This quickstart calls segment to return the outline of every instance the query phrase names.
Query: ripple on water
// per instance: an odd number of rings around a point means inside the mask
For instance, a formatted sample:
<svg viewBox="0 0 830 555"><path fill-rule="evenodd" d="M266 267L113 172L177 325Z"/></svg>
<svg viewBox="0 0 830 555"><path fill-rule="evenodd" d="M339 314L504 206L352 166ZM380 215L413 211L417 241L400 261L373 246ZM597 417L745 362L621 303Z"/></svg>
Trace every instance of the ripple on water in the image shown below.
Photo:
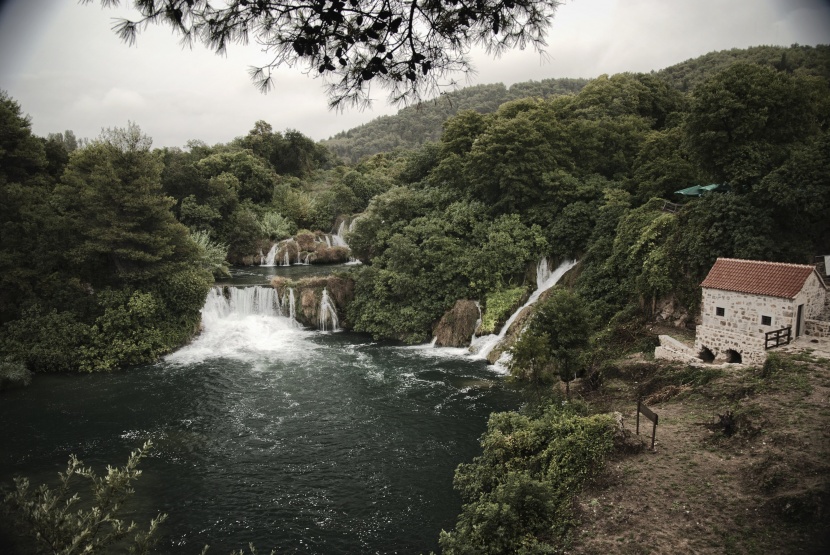
<svg viewBox="0 0 830 555"><path fill-rule="evenodd" d="M151 457L141 464L144 472L137 489L136 519L146 520L161 511L171 514L164 526L163 553L193 553L207 543L218 554L253 542L261 552L360 553L425 552L436 549L439 530L451 528L460 506L451 484L454 468L478 454L478 441L490 412L516 406L520 400L480 361L418 349L392 347L347 334L319 334L299 329L282 317L244 318L206 324L204 331L194 342L152 367L62 381L38 380L27 390L7 392L0 407L0 425L7 437L0 458L0 476L31 469L36 475L51 473L65 464L69 451L94 464L123 464L128 453L150 437L157 445Z"/></svg>

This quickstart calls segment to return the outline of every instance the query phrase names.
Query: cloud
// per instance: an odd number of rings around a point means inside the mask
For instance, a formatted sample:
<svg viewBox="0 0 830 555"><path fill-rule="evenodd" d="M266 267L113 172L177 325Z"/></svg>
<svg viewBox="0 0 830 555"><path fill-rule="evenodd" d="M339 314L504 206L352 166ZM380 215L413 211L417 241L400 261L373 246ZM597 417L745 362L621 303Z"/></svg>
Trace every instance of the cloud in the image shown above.
<svg viewBox="0 0 830 555"><path fill-rule="evenodd" d="M371 110L329 111L322 80L308 78L299 67L278 70L273 92L262 96L247 77L247 67L265 59L259 47L233 45L223 58L200 46L184 50L166 27L150 27L139 35L137 47L127 47L111 32L112 17L130 13L123 2L121 8L102 10L96 1L87 6L61 0L11 0L0 12L0 88L6 89L32 117L33 130L40 135L71 128L79 136L95 137L102 127L124 126L131 119L153 138L155 146L182 146L190 139L201 139L208 143L227 142L251 129L256 120L267 120L277 130L292 128L319 140L398 110L386 105L383 90L374 91L377 99ZM471 54L478 73L461 86L502 82L509 86L515 82L561 77L594 77L603 73L657 70L715 50L763 44L813 44L830 42L830 5L820 0L572 0L559 8L548 36L547 58L542 59L532 49L511 51L495 60L478 49Z"/></svg>
<svg viewBox="0 0 830 555"><path fill-rule="evenodd" d="M109 110L141 110L148 104L143 96L139 93L131 90L127 90L119 88L113 88L106 92L101 102L102 106Z"/></svg>

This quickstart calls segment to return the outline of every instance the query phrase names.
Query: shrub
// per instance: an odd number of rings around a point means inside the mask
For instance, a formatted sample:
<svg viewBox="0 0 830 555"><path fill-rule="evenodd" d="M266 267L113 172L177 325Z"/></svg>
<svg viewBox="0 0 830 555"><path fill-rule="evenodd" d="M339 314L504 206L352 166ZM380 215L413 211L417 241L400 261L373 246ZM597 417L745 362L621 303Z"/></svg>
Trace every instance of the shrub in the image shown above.
<svg viewBox="0 0 830 555"><path fill-rule="evenodd" d="M568 404L550 406L536 418L514 412L494 413L490 418L487 431L482 438L483 453L470 464L461 464L456 472L454 483L464 502L455 530L441 532L440 542L445 554L498 554L520 552L553 552L561 548L568 532L574 526L573 499L588 479L601 469L606 456L613 449L614 419L608 415L580 416L581 407Z"/></svg>
<svg viewBox="0 0 830 555"><path fill-rule="evenodd" d="M482 316L482 320L480 331L482 335L495 333L498 326L504 323L509 316L518 306L526 291L526 287L515 287L513 288L503 289L489 293L486 298L485 310Z"/></svg>
<svg viewBox="0 0 830 555"><path fill-rule="evenodd" d="M84 554L111 553L126 549L132 553L143 554L148 553L156 541L158 527L167 517L162 513L151 521L146 531L139 531L134 521L126 525L122 517L124 502L133 494L132 485L141 475L138 465L152 447L150 440L142 448L132 452L125 466L120 468L107 467L107 475L99 476L90 468L83 467L83 463L71 454L65 473L59 473L61 483L53 490L44 484L32 490L28 478L15 478L15 490L5 496L5 509L16 522L15 532L38 553ZM76 484L78 476L89 483L89 497L82 499Z"/></svg>
<svg viewBox="0 0 830 555"><path fill-rule="evenodd" d="M6 357L0 364L0 390L10 387L21 386L28 386L31 382L32 374L23 363L11 357Z"/></svg>

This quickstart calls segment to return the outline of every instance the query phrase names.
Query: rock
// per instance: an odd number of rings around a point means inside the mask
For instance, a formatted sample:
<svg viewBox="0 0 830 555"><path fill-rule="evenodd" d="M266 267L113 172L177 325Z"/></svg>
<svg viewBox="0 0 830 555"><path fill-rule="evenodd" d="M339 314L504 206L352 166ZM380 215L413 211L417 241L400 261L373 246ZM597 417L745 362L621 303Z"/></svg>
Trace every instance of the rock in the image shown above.
<svg viewBox="0 0 830 555"><path fill-rule="evenodd" d="M521 312L511 324L502 340L488 355L487 359L490 364L495 364L501 358L502 354L509 350L517 340L521 331L523 330L533 312L533 306L529 306L524 308Z"/></svg>
<svg viewBox="0 0 830 555"><path fill-rule="evenodd" d="M325 244L317 243L315 247L314 253L309 260L312 264L326 264L343 263L349 261L350 251L347 247L327 247Z"/></svg>
<svg viewBox="0 0 830 555"><path fill-rule="evenodd" d="M299 233L295 236L295 240L299 246L300 250L306 252L314 252L315 248L315 234L308 232Z"/></svg>
<svg viewBox="0 0 830 555"><path fill-rule="evenodd" d="M474 301L468 300L458 300L450 311L444 314L433 331L436 339L436 346L457 347L464 347L468 346L475 331L480 314L479 310Z"/></svg>
<svg viewBox="0 0 830 555"><path fill-rule="evenodd" d="M694 321L694 317L689 312L674 296L669 296L658 300L655 309L654 320L659 323L664 323L677 328L684 328L688 327L689 323Z"/></svg>
<svg viewBox="0 0 830 555"><path fill-rule="evenodd" d="M276 276L271 280L271 285L276 288L281 298L286 292L288 288L293 289L297 303L295 316L297 321L306 327L317 328L319 324L319 312L323 289L327 289L330 300L333 304L339 320L341 329L350 329L350 325L346 317L347 305L352 302L354 295L354 282L350 278L330 275L304 278L295 282L284 277Z"/></svg>

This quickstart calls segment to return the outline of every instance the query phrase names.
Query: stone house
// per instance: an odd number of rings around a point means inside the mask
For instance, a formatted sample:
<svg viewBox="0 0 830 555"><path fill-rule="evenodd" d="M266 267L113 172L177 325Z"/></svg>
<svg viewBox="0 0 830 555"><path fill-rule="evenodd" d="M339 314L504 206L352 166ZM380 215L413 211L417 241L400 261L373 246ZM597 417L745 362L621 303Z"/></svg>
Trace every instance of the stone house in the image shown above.
<svg viewBox="0 0 830 555"><path fill-rule="evenodd" d="M702 293L701 324L696 327L695 349L700 359L758 364L766 360L766 349L773 344L768 341L768 332L777 332L784 337L787 333L794 339L803 335L830 336L830 324L827 320L827 289L815 266L722 258L718 258L701 285Z"/></svg>

